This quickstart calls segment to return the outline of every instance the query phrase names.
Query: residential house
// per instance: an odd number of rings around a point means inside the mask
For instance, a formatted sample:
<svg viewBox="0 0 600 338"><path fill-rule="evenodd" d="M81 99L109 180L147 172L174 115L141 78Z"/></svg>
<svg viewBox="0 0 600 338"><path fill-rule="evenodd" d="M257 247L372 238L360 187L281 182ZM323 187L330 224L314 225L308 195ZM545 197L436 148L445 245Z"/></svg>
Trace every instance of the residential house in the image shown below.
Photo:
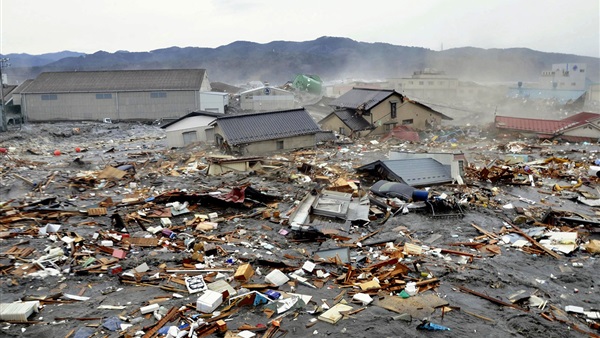
<svg viewBox="0 0 600 338"><path fill-rule="evenodd" d="M294 109L296 106L294 94L288 91L270 86L265 86L251 89L239 93L240 103L241 110L262 111L270 111Z"/></svg>
<svg viewBox="0 0 600 338"><path fill-rule="evenodd" d="M441 124L442 119L452 120L451 118L416 101L409 100L395 90L377 89L353 88L352 90L329 103L335 110L319 122L323 130L331 130L343 135L354 137L364 136L368 134L377 135L388 133L397 125L405 125L417 130L427 129Z"/></svg>
<svg viewBox="0 0 600 338"><path fill-rule="evenodd" d="M208 126L219 116L223 114L204 111L199 111L191 113L160 127L166 131L166 138L168 147L183 147L196 142L214 142L214 137L212 133L212 127Z"/></svg>
<svg viewBox="0 0 600 338"><path fill-rule="evenodd" d="M221 146L222 150L228 153L236 153L244 156L262 154L301 148L315 147L317 141L317 137L321 132L319 127L304 108L291 110L220 116L210 124L214 127L214 135L216 143Z"/></svg>
<svg viewBox="0 0 600 338"><path fill-rule="evenodd" d="M590 141L597 142L600 140L600 113L582 112L560 120L550 120L500 116L495 116L495 127L499 132L510 133L517 133L529 137L535 137L543 139L559 139L574 142Z"/></svg>
<svg viewBox="0 0 600 338"><path fill-rule="evenodd" d="M205 69L169 69L167 70L137 70L46 72L41 74L26 88L21 93L21 109L27 120L32 121L76 120L102 120L106 118L113 120L154 120L164 118L179 118L193 111L201 110L201 93L211 90Z"/></svg>

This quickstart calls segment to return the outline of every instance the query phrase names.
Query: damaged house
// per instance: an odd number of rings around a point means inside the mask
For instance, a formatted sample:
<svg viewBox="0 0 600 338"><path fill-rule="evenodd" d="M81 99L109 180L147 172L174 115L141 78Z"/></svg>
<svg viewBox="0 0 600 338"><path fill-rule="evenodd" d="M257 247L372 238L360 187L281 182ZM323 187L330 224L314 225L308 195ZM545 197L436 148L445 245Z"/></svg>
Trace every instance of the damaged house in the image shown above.
<svg viewBox="0 0 600 338"><path fill-rule="evenodd" d="M449 183L453 181L450 165L445 165L432 158L412 158L408 159L386 160L378 160L355 169L360 173L366 173L381 179L403 183L413 187L421 187L439 184Z"/></svg>
<svg viewBox="0 0 600 338"><path fill-rule="evenodd" d="M394 90L354 88L330 103L335 110L319 122L323 130L330 130L352 137L360 137L368 135L380 135L388 133L398 126L405 126L417 130L422 130L432 128L441 124L441 120L451 120L451 118L420 103L409 99Z"/></svg>
<svg viewBox="0 0 600 338"><path fill-rule="evenodd" d="M573 142L579 142L590 141L595 142L600 139L600 114L588 112L582 112L560 120L551 120L511 117L505 116L496 116L494 125L499 132L508 133L516 133L528 137L536 137L542 139L558 139Z"/></svg>
<svg viewBox="0 0 600 338"><path fill-rule="evenodd" d="M153 120L165 118L178 118L192 111L202 110L201 93L211 91L206 69L177 69L175 70L135 70L46 72L41 74L20 92L21 106L22 113L28 121L38 121L101 120L105 119L118 120ZM213 108L204 106L205 111Z"/></svg>
<svg viewBox="0 0 600 338"><path fill-rule="evenodd" d="M224 152L245 155L265 154L280 151L314 147L317 142L317 137L322 131L305 109L295 109L291 110L236 115L221 116L211 123L214 128L215 143L220 146Z"/></svg>
<svg viewBox="0 0 600 338"><path fill-rule="evenodd" d="M214 136L212 133L212 127L208 126L218 117L224 114L202 111L190 113L180 118L160 127L166 131L167 146L171 148L176 147L183 147L196 142L214 142Z"/></svg>

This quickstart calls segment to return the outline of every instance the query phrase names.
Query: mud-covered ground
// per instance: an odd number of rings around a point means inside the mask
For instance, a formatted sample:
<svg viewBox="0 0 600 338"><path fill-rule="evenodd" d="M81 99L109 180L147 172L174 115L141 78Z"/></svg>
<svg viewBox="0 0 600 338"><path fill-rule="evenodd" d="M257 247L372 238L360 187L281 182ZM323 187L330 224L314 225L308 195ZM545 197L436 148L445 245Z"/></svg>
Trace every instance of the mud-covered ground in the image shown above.
<svg viewBox="0 0 600 338"><path fill-rule="evenodd" d="M396 214L380 225L376 221L364 226L353 226L338 234L351 238L344 242L328 238L294 241L292 236L278 233L282 229L290 230L289 226L262 217L257 205L250 209L227 205L196 204L193 213L171 217L172 224L182 225L194 215L217 212L222 219L215 230L199 234L229 241L217 242L224 250L213 258L213 267L236 269L242 262L250 262L256 272L250 283L264 283L264 276L276 266L301 267L306 260L316 261L317 269L338 276L345 271L343 267L313 260L313 254L319 250L356 242L360 237L379 231L374 235L350 248L351 257L367 256L367 262L352 262L355 268L383 261L381 256L393 256L389 243L396 249L407 243L422 245L422 255L404 255L400 262L410 268L405 280L438 279L440 285L421 294L435 294L449 303L447 308L438 308L426 317L430 322L449 327L450 331L429 332L416 329L424 318L398 319L398 314L376 305L389 292L373 293L374 303L334 324L316 320L315 311L326 302L330 305L343 290L347 293L343 298L357 310L364 306L350 302L358 287L343 288L331 277L321 288L284 284L276 290L313 296L311 302L302 308L286 313L280 323L281 332L287 331L287 337L327 336L332 337L413 337L431 335L442 337L586 337L600 332L588 326L594 322L583 315L562 313L569 304L590 311L600 309L600 279L598 257L581 249L557 259L547 254L534 254L497 242L501 254L484 253L468 247L450 244L471 242L483 234L472 225L497 235L517 216L517 210L502 207L510 203L523 209L530 218L519 226L526 230L548 210L569 212L595 220L599 210L575 202L566 194L553 193L550 186L572 184L571 179L544 179L541 187L516 187L469 180L468 192L498 188L489 202L464 205L465 217L435 218L420 213ZM287 215L304 195L323 184L297 178L296 164L306 162L346 172L343 176L350 179L357 177L352 168L386 156L390 149L422 150L432 146L423 145L373 144L367 141L339 147L320 147L307 155L278 154L268 158L273 165L264 171L206 176L202 169L203 158L219 152L204 144L177 150L167 149L163 131L157 127L139 124L58 123L26 125L22 130L0 134L0 147L9 148L8 155L0 156L0 202L4 210L53 196L63 210L86 210L110 196L116 203L124 198L160 196L164 192L182 190L188 193L204 193L220 189L224 192L247 183L261 192L278 197L278 204L269 206ZM0 239L0 254L14 246L35 248L35 252L20 260L4 254L0 258L3 268L15 264L13 269L4 270L0 278L2 303L10 303L29 296L47 296L61 293L89 297L83 301L49 303L28 319L36 324L0 323L0 336L76 337L78 332L84 337L117 337L125 333L101 327L107 318L117 317L125 324L134 323L126 332L131 335L158 322L152 315L141 316L138 309L154 298L167 297L160 305L167 309L196 303L197 296L182 292L183 298L172 297L173 293L147 283L140 285L119 282L119 277L104 273L76 274L82 262L75 260L61 261L61 275L35 278L13 274L23 264L42 255L47 246L65 247L56 238L28 233ZM58 234L79 236L92 247L95 233L114 230L110 216L115 213L125 215L137 212L141 204L109 206L108 215L91 217L83 214L53 219L20 220L0 224L3 232L20 232L49 223L62 225ZM158 272L162 282L169 278L162 268L181 268L183 260L191 257L190 250L132 247L119 263L125 272L145 262L150 268L143 282ZM471 139L435 146L435 151L463 150L475 166L503 156L497 145L508 142L489 139ZM115 186L83 188L73 184L73 177L127 163L136 164L135 176L117 182ZM536 148L531 158L564 157L588 164L597 155L598 146L587 144L563 144ZM245 306L225 320L229 329L234 331L241 325L271 325L263 306ZM514 303L517 308L496 304L479 296L464 292L460 288L466 288L510 304L510 296L522 292L522 301ZM580 246L600 236L575 225L569 225L579 231ZM471 262L459 255L436 253L435 248L461 251L475 255ZM456 193L465 189L454 185L431 187L434 192ZM543 309L527 305L530 294L548 302ZM591 193L599 193L593 182L580 188ZM97 309L101 305L125 306L121 309ZM33 189L26 180L43 185L42 189ZM112 286L118 289L105 295L100 291ZM198 313L192 309L183 314L189 318ZM184 228L181 232L197 236L197 232ZM231 285L240 290L240 283L232 280ZM147 226L160 224L157 217ZM525 202L519 197L533 200L535 204Z"/></svg>

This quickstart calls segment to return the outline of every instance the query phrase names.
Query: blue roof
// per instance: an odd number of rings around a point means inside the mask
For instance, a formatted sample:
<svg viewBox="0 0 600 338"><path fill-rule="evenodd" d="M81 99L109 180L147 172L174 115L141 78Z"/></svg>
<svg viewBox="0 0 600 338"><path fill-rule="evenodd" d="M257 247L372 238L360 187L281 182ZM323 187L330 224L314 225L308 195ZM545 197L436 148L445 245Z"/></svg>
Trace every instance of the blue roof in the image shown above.
<svg viewBox="0 0 600 338"><path fill-rule="evenodd" d="M575 101L587 92L584 90L568 90L550 89L528 88L510 88L507 94L508 97L519 98L524 98L542 100L556 100L562 103L566 103L570 101Z"/></svg>
<svg viewBox="0 0 600 338"><path fill-rule="evenodd" d="M321 132L320 128L314 121L305 109L294 109L292 110L234 115L221 116L211 123L220 127L224 135L222 135L230 145L235 145L254 142L284 138L303 135L315 134Z"/></svg>
<svg viewBox="0 0 600 338"><path fill-rule="evenodd" d="M363 166L357 169L359 171L371 171L381 173L388 179L405 183L411 186L423 186L447 183L453 181L450 170L450 166L444 165L436 160L431 158L420 158L416 159L386 160L379 160Z"/></svg>

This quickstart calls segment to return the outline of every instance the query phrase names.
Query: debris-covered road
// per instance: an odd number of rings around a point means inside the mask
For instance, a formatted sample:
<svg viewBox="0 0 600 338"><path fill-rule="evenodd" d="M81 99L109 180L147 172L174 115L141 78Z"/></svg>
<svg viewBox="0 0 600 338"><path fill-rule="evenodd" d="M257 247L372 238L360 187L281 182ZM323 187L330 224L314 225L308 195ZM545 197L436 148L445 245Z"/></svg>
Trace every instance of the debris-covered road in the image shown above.
<svg viewBox="0 0 600 338"><path fill-rule="evenodd" d="M483 136L459 137L443 142L404 143L396 140L364 140L260 157L223 157L216 148L200 144L181 149L166 149L163 129L143 124L59 123L26 125L23 130L3 134L0 138L0 275L1 290L0 329L3 336L84 337L282 337L334 336L339 337L487 336L492 337L597 337L600 333L599 231L599 197L596 161L600 159L598 145L498 140ZM461 180L419 188L412 198L376 196L369 189L378 178L355 168L390 157L390 152L430 152L453 153L461 151L468 161Z"/></svg>

